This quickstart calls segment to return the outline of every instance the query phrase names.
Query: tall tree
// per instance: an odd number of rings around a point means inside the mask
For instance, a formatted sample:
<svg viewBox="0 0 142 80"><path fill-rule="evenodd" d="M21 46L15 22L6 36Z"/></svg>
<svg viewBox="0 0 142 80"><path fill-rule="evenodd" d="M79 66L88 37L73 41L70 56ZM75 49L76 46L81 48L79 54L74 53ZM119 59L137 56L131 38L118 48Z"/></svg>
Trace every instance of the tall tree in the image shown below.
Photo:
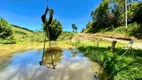
<svg viewBox="0 0 142 80"><path fill-rule="evenodd" d="M105 0L96 8L96 9L91 12L92 19L95 24L95 25L92 26L94 27L102 28L106 27L106 26L108 22L109 6L109 1Z"/></svg>
<svg viewBox="0 0 142 80"><path fill-rule="evenodd" d="M73 33L75 30L77 32L78 29L76 25L74 24L72 24Z"/></svg>

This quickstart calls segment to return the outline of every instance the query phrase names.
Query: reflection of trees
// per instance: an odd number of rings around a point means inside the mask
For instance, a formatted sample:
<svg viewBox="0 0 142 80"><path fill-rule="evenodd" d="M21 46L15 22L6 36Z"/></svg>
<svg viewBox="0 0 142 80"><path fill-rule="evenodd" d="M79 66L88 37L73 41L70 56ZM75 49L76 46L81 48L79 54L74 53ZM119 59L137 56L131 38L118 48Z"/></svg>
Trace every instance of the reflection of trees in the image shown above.
<svg viewBox="0 0 142 80"><path fill-rule="evenodd" d="M47 66L47 67L55 69L56 64L59 62L62 56L62 50L61 49L57 47L52 47L54 48L49 48L47 49L45 54L43 56L42 64Z"/></svg>
<svg viewBox="0 0 142 80"><path fill-rule="evenodd" d="M6 68L9 64L9 62L12 56L7 56L9 57L0 57L0 71Z"/></svg>
<svg viewBox="0 0 142 80"><path fill-rule="evenodd" d="M61 60L61 64L58 64L63 66L59 68L59 67L57 68L55 73L52 75L57 76L52 79L54 80L92 80L93 78L93 74L88 71L88 69L92 68L91 67L89 63L86 64L83 58L82 59L78 59L77 57L77 53L76 50L72 49L69 50L70 54L73 54L72 57L63 57L62 62Z"/></svg>
<svg viewBox="0 0 142 80"><path fill-rule="evenodd" d="M71 48L69 49L71 54L72 54L73 57L75 57L78 52L77 50Z"/></svg>

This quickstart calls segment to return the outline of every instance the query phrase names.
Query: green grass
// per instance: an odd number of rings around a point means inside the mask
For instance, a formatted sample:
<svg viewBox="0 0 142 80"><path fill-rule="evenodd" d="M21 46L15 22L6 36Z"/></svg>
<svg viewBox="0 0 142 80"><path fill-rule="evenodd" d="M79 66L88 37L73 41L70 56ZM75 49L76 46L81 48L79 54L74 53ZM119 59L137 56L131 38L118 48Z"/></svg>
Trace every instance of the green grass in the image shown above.
<svg viewBox="0 0 142 80"><path fill-rule="evenodd" d="M135 56L132 55L132 51L130 50L125 54L127 55L122 56L122 55L126 50L121 48L119 45L117 48L113 51L115 52L112 52L107 49L107 44L109 43L105 43L101 45L98 47L97 47L90 42L88 43L81 42L77 42L75 43L74 43L81 52L85 54L84 55L88 57L93 61L95 61L101 64L105 69L108 74L108 79L111 80L141 80L142 78L142 61L141 63L142 57L142 50L138 49L134 49L133 52Z"/></svg>
<svg viewBox="0 0 142 80"><path fill-rule="evenodd" d="M44 37L44 33L42 32L32 32L22 29L14 27L12 27L14 34L13 33L14 39L18 42L22 42L27 41L25 42L39 41L43 41Z"/></svg>

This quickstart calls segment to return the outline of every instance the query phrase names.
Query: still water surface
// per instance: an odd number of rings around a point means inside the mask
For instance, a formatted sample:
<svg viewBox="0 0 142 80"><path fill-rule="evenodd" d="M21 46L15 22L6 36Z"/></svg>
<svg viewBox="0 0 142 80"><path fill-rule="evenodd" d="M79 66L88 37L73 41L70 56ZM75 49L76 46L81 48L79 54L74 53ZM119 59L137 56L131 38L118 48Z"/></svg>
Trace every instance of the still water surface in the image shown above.
<svg viewBox="0 0 142 80"><path fill-rule="evenodd" d="M56 69L53 69L49 68L47 64L39 65L39 63L42 59L42 55L43 51L41 50L29 50L24 52L20 52L15 54L2 64L0 64L0 80L96 80L94 77L94 73L92 69L92 64L88 59L84 57L82 53L76 52L76 50L74 49L64 49L66 50L62 50L61 55L59 55L57 56L61 58L59 59L58 59L54 57L55 61L54 59L56 65ZM46 55L48 60L49 55Z"/></svg>

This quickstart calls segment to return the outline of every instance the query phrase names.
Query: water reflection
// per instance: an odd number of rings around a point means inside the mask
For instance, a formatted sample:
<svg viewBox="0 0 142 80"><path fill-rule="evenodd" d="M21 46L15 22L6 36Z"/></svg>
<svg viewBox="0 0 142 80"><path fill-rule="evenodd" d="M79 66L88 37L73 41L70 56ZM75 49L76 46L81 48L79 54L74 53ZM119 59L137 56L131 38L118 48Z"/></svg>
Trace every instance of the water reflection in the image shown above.
<svg viewBox="0 0 142 80"><path fill-rule="evenodd" d="M44 57L42 63L43 65L40 66L39 63L42 59L42 50L38 51L39 50L30 50L28 51L15 54L10 60L8 66L4 69L0 71L0 80L94 80L94 74L92 70L91 63L88 59L85 58L82 54L77 52L77 54L75 49L65 50L59 50L58 48L57 53L53 53L57 50L51 50L53 51L52 56L53 54L53 60L55 66L56 64L56 69L50 69L53 68L51 64L49 63L52 63L51 56L51 54L48 54L44 55ZM48 53L49 50L47 50L47 53ZM52 67L51 68L47 68L50 67ZM45 65L47 66L44 66Z"/></svg>
<svg viewBox="0 0 142 80"><path fill-rule="evenodd" d="M60 60L62 57L62 50L61 49L57 47L52 47L54 48L48 48L45 53L44 53L42 57L42 62L41 60L40 65L44 65L48 67L48 68L55 69L55 68L57 64Z"/></svg>

